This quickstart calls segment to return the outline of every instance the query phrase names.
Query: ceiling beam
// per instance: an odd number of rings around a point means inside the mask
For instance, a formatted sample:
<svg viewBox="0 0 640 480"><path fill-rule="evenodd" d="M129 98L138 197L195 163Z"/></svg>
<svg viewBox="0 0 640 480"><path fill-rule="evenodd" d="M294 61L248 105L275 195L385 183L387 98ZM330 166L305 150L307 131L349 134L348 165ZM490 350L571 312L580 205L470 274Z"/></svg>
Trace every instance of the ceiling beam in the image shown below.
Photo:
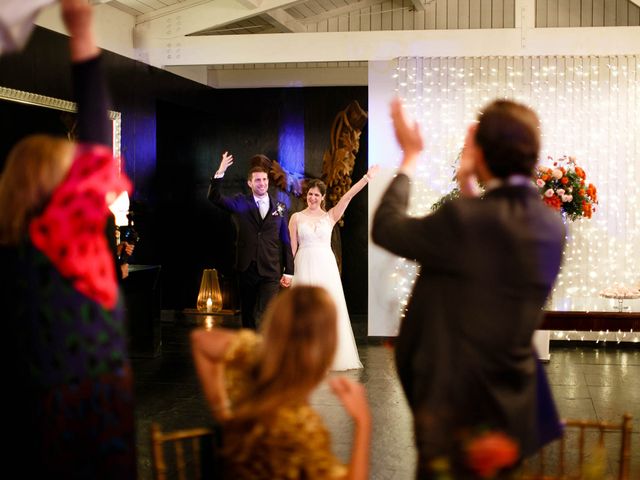
<svg viewBox="0 0 640 480"><path fill-rule="evenodd" d="M332 9L321 14L315 15L300 19L300 22L304 24L316 23L327 19L337 17L375 5L382 3L382 0L363 0L337 8Z"/></svg>
<svg viewBox="0 0 640 480"><path fill-rule="evenodd" d="M332 33L270 34L183 37L175 40L147 39L147 45L150 62L155 65L186 65L348 61L376 61L405 56L520 56L543 55L592 55L637 54L640 43L640 27L586 27L576 28L531 29L527 31L526 42L522 42L521 28L505 29L350 32Z"/></svg>
<svg viewBox="0 0 640 480"><path fill-rule="evenodd" d="M295 18L284 10L279 8L278 10L274 10L264 13L262 16L267 22L284 32L303 33L307 31L306 26L301 23Z"/></svg>
<svg viewBox="0 0 640 480"><path fill-rule="evenodd" d="M167 6L145 14L139 15L136 18L136 23L143 23L174 14L176 14L190 9L190 8L214 2L214 0L184 0L184 1ZM247 4L247 2L252 0L244 0L240 2L248 8L254 8L258 5L254 3Z"/></svg>
<svg viewBox="0 0 640 480"><path fill-rule="evenodd" d="M205 30L209 30L217 28L271 11L291 6L304 0L220 0L208 1L198 0L182 7L186 2L165 7L150 14L141 15L136 18L136 27L138 35L142 34L165 39L189 35Z"/></svg>
<svg viewBox="0 0 640 480"><path fill-rule="evenodd" d="M208 74L208 85L217 88L256 88L330 86L366 86L368 79L368 67L365 62L363 65L352 66L298 67L291 69L276 68L275 64L270 68L248 69L209 69Z"/></svg>
<svg viewBox="0 0 640 480"><path fill-rule="evenodd" d="M422 0L411 0L412 4L416 11L426 11L426 7L425 2L424 4Z"/></svg>

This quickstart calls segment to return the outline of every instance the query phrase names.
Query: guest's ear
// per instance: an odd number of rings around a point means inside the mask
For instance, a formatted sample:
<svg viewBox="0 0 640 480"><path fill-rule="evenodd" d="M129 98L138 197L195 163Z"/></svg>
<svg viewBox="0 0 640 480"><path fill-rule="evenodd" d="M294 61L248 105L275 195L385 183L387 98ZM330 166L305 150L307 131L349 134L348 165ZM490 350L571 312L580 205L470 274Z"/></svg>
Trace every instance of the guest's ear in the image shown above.
<svg viewBox="0 0 640 480"><path fill-rule="evenodd" d="M490 178L494 177L494 175L489 168L487 164L483 153L480 148L475 148L475 159L474 172L477 178L483 181L485 181Z"/></svg>

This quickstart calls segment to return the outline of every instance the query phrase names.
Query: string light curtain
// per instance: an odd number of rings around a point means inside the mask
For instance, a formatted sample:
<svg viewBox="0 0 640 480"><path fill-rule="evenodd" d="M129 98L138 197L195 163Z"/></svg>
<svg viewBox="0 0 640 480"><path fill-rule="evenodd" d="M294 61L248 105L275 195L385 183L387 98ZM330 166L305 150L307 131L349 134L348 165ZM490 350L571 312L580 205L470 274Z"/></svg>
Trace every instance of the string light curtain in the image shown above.
<svg viewBox="0 0 640 480"><path fill-rule="evenodd" d="M574 311L613 310L616 302L599 297L600 291L615 284L640 287L640 116L640 56L579 57L546 56L542 57L422 58L398 58L394 75L397 93L404 101L408 111L421 123L426 140L425 160L420 163L411 201L411 215L425 215L436 201L454 187L453 174L457 158L462 146L467 125L475 119L480 108L495 98L513 99L533 107L541 118L543 144L540 164L550 165L547 157L575 156L579 165L587 172L587 180L597 186L599 203L592 219L568 222L568 241L562 269L548 306L551 310ZM407 303L417 269L410 261L398 260L393 277L400 308ZM640 300L627 301L628 311L640 311Z"/></svg>

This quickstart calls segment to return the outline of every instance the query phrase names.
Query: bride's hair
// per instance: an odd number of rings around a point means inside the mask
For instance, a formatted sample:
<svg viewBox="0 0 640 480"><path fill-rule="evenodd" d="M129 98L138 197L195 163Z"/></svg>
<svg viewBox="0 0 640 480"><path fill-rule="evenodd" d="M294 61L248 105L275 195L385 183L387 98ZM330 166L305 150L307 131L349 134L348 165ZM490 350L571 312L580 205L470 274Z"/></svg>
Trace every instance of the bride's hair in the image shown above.
<svg viewBox="0 0 640 480"><path fill-rule="evenodd" d="M285 405L295 404L305 400L312 389L316 387L325 376L329 369L335 353L337 340L337 316L335 304L327 291L322 288L310 286L291 287L277 296L271 303L266 311L262 326L263 339L258 361L252 374L253 384L234 409L233 421L244 423L259 419L268 419L272 412Z"/></svg>
<svg viewBox="0 0 640 480"><path fill-rule="evenodd" d="M306 186L306 193L313 188L317 188L323 197L326 193L327 188L326 184L322 181L318 179L311 179L307 181Z"/></svg>

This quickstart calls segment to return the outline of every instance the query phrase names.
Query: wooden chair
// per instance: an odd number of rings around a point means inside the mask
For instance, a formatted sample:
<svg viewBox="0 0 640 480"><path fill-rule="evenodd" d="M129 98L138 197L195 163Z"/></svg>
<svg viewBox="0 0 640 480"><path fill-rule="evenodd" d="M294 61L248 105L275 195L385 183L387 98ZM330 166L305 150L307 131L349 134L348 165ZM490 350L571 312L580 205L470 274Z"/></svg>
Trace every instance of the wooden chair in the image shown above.
<svg viewBox="0 0 640 480"><path fill-rule="evenodd" d="M221 467L218 452L221 434L217 428L196 428L167 432L163 432L158 424L154 422L151 426L152 466L154 480L167 480L176 478L180 480L199 480L203 479L212 480L221 477Z"/></svg>
<svg viewBox="0 0 640 480"><path fill-rule="evenodd" d="M614 476L607 476L607 471L597 474L597 478L614 478L618 480L630 480L631 440L632 427L630 414L624 414L620 423L574 420L565 420L565 432L562 438L549 445L525 462L522 475L518 477L522 480L573 480L583 479L589 473L593 479L594 471L589 472L589 468L593 469L599 466L609 469L607 452L617 447L612 443L619 443L619 449L615 450L618 464L609 467Z"/></svg>

